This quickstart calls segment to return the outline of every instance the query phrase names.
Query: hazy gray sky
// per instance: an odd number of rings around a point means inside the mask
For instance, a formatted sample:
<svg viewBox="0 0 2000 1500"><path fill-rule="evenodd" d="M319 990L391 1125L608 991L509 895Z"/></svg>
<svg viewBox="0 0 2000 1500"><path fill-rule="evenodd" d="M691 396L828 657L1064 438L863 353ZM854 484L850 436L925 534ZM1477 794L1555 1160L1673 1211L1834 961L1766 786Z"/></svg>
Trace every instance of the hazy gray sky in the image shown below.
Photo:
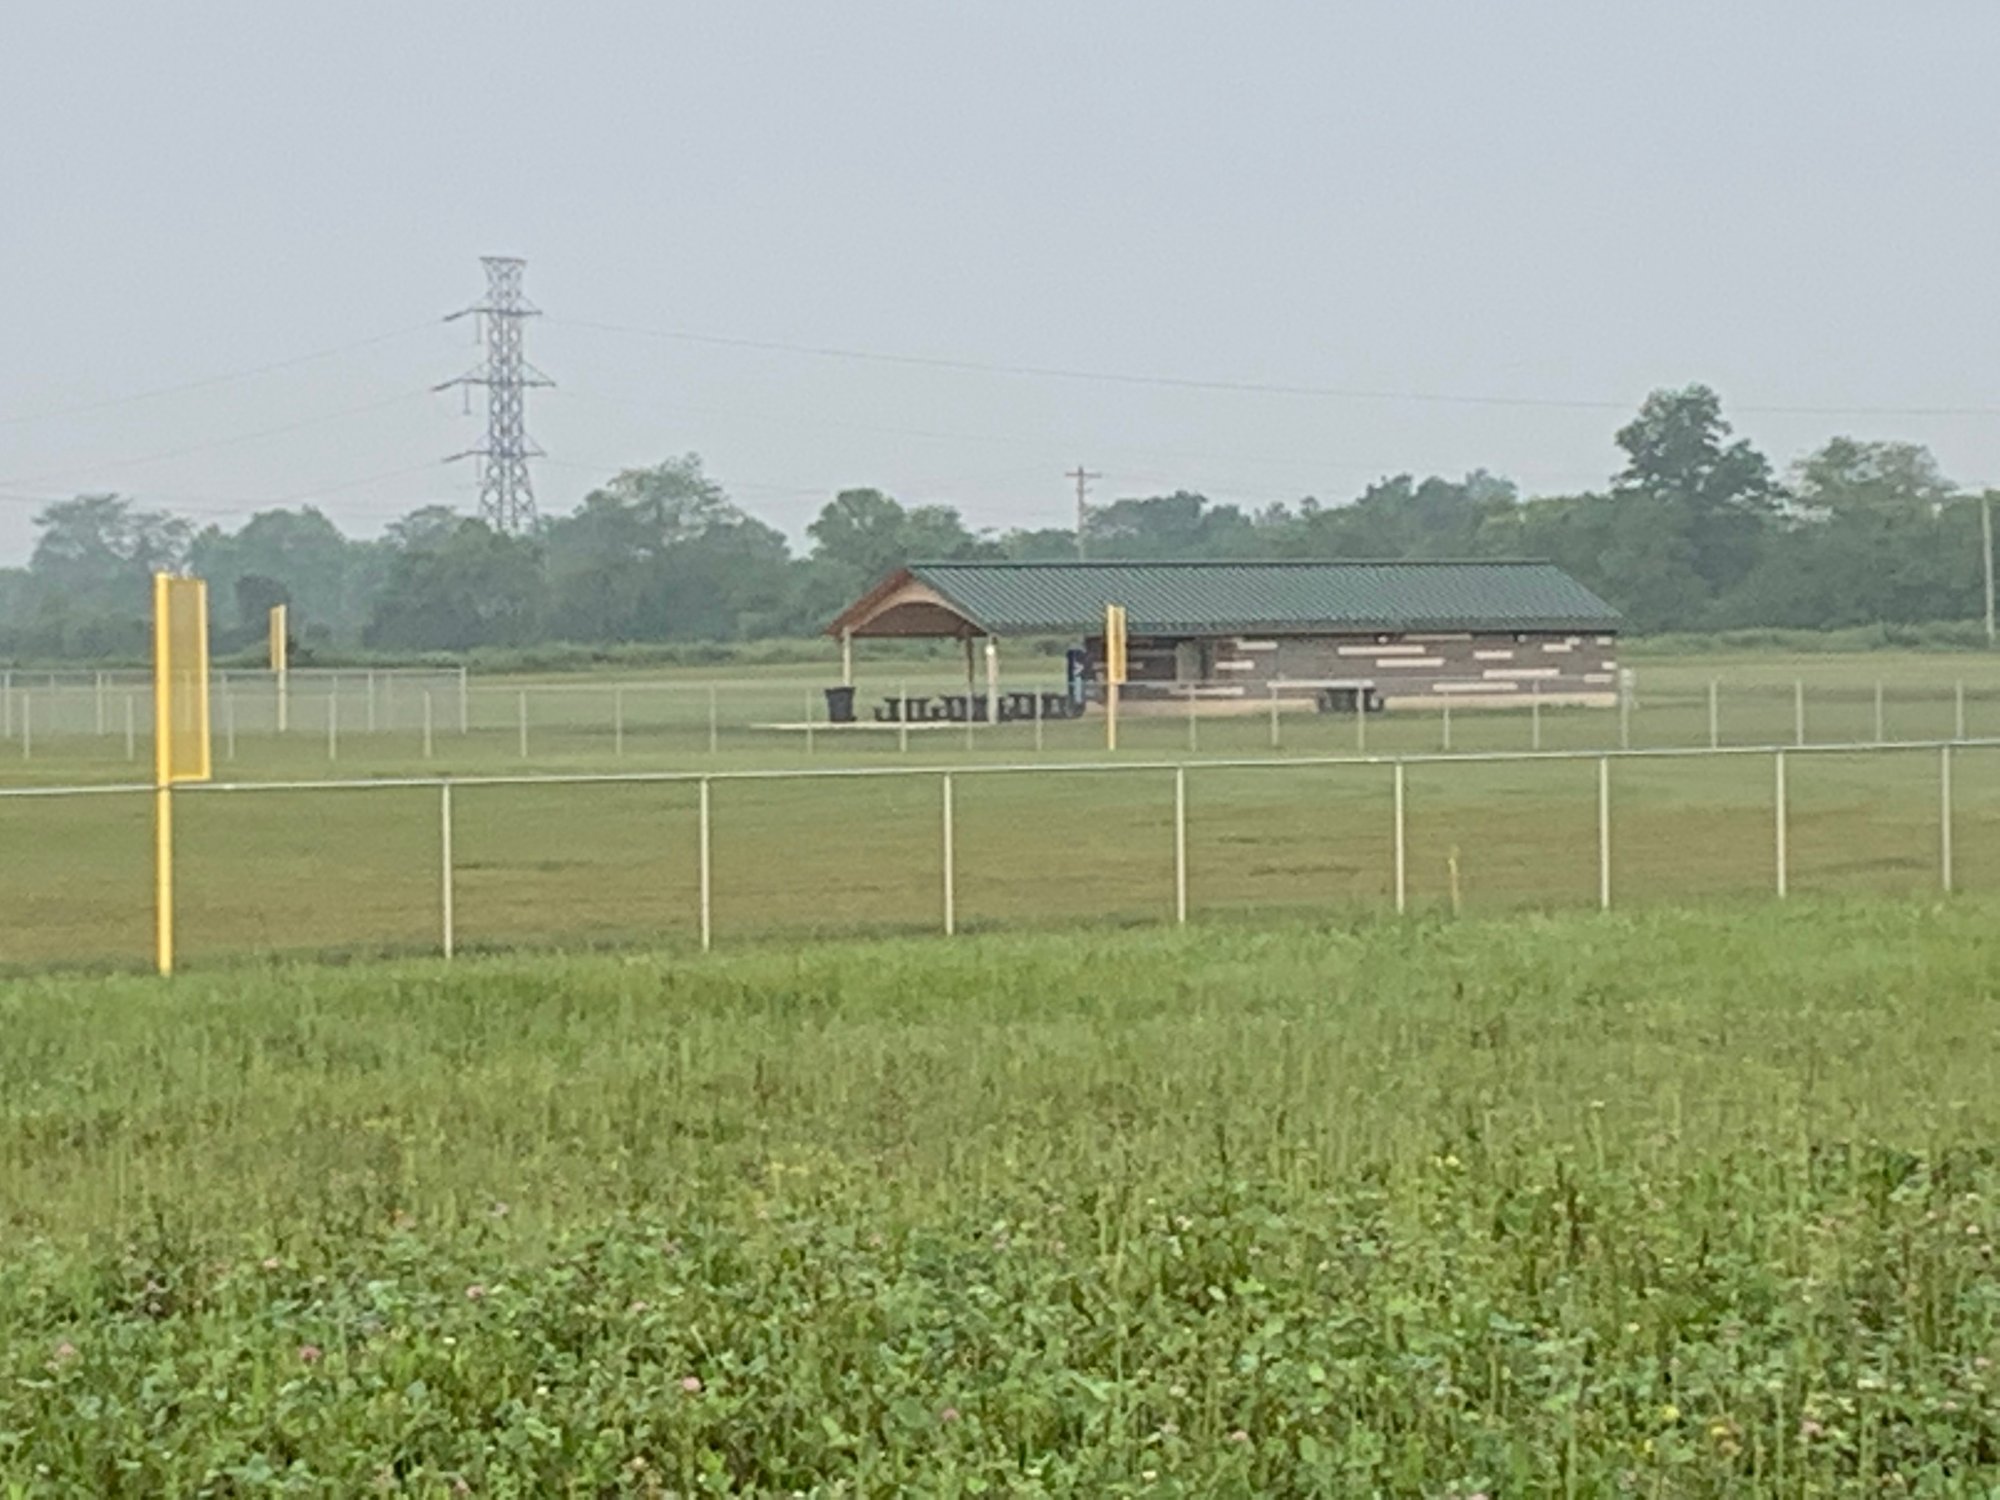
<svg viewBox="0 0 2000 1500"><path fill-rule="evenodd" d="M1989 300L2000 252L1992 154L2000 135L2000 7L1988 3L1293 3L718 4L41 2L12 5L0 55L0 196L7 224L0 382L0 559L25 552L36 498L109 487L221 521L308 499L360 532L428 500L470 501L472 474L435 461L477 440L483 419L427 387L475 363L467 326L434 321L481 293L480 253L528 256L532 358L560 382L531 405L543 509L565 509L611 470L694 449L745 506L795 533L835 488L863 484L958 505L979 526L1062 524L1070 511L1064 469L1085 460L1111 496L1182 485L1243 502L1347 497L1382 473L1492 468L1539 492L1598 484L1617 462L1610 434L1651 387L1703 379L1780 463L1838 431L1927 441L1960 482L2000 483L2000 370ZM609 332L585 324L1196 379L1577 403L1549 406L1209 391L899 366ZM151 400L120 398L381 335L369 348ZM1774 412L1770 408L1989 408L1992 415Z"/></svg>

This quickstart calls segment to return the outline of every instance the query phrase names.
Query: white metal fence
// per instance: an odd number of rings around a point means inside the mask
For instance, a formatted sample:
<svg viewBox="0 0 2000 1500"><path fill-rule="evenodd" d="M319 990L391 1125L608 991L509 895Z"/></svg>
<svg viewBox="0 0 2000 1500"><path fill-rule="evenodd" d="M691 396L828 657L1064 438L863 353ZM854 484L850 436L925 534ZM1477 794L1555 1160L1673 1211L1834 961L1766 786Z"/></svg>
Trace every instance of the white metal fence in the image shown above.
<svg viewBox="0 0 2000 1500"><path fill-rule="evenodd" d="M974 921L993 927L1107 917L1185 923L1205 909L1459 909L1461 870L1509 873L1508 902L1537 905L1795 891L1800 833L1811 833L1814 883L1875 868L1884 889L1957 890L1969 835L1984 858L2000 828L2000 737L1910 744L1131 761L236 783L178 788L183 947L188 955L345 949L460 950L468 898L488 908L472 940L480 947L679 939L712 947L725 904L742 932L963 928L975 885ZM133 959L149 930L144 832L149 787L0 788L0 831L25 852L0 871L0 961L15 966ZM1352 857L1338 890L1310 857L1327 846ZM1815 778L1804 818L1796 798L1801 766ZM1968 797L1959 767L1977 771Z"/></svg>
<svg viewBox="0 0 2000 1500"><path fill-rule="evenodd" d="M877 719L887 700L967 694L963 677L935 667L922 674L865 673L858 690L855 723L829 722L823 680L483 682L457 670L300 670L281 682L270 672L217 672L209 696L219 764L277 757L293 771L360 752L384 761L446 761L454 768L725 756L743 752L870 757L963 749L1001 757L1082 753L1103 739L1098 709L1081 719L1046 719L1042 712L1007 722ZM1129 704L1120 733L1128 748L1143 754L1338 754L1611 750L1922 743L2000 735L2000 683L1733 681L1721 676L1677 688L1645 680L1612 710L1545 705L1532 693L1503 707L1441 704L1378 715L1314 714L1310 699L1273 687L1223 700L1212 683L1169 689L1167 701ZM139 763L151 735L150 685L140 673L0 673L0 761L51 761L70 754ZM1051 690L1057 685L1029 677L1021 685Z"/></svg>

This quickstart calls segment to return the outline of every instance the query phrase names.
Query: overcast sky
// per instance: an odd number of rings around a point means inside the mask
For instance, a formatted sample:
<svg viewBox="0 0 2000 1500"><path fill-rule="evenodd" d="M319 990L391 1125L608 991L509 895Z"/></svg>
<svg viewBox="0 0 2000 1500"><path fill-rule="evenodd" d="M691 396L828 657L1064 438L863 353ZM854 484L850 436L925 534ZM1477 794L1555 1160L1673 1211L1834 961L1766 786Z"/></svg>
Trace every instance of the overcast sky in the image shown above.
<svg viewBox="0 0 2000 1500"><path fill-rule="evenodd" d="M714 3L99 3L12 5L0 61L5 276L0 295L0 560L24 556L38 499L107 488L230 524L265 504L313 502L362 533L427 500L470 504L473 474L437 461L479 440L484 417L427 388L476 363L468 325L437 320L482 293L481 253L527 256L531 357L559 383L530 403L543 510L564 510L613 470L695 450L745 506L795 534L835 489L864 484L959 506L977 526L1066 524L1069 467L1087 462L1106 497L1185 486L1244 503L1348 497L1381 474L1492 468L1541 493L1599 484L1618 462L1610 434L1651 387L1705 380L1743 431L1783 463L1835 432L1924 440L1963 484L2000 483L2000 350L1990 304L2000 256L1993 150L2000 137L2000 5L1962 3L1450 3ZM869 361L659 335L687 336L1348 393L1229 391ZM277 363L283 368L136 401L133 395Z"/></svg>

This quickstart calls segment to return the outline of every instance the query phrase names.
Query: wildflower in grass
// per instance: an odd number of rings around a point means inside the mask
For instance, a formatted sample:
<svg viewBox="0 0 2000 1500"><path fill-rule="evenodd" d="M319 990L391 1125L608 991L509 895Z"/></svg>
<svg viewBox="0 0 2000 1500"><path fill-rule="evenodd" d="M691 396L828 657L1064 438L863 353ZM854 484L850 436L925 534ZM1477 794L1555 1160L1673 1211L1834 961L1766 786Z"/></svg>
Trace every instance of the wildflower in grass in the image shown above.
<svg viewBox="0 0 2000 1500"><path fill-rule="evenodd" d="M487 1296L487 1290L484 1285L476 1283L466 1287L465 1296L468 1301L478 1302Z"/></svg>
<svg viewBox="0 0 2000 1500"><path fill-rule="evenodd" d="M680 1387L686 1394L693 1395L701 1393L704 1388L703 1383L699 1376L691 1374L681 1378Z"/></svg>
<svg viewBox="0 0 2000 1500"><path fill-rule="evenodd" d="M1244 1428L1238 1428L1229 1433L1229 1442L1247 1445L1250 1441L1250 1434Z"/></svg>
<svg viewBox="0 0 2000 1500"><path fill-rule="evenodd" d="M960 1420L960 1414L956 1406L947 1406L939 1413L939 1420L941 1424L948 1425L955 1423Z"/></svg>
<svg viewBox="0 0 2000 1500"><path fill-rule="evenodd" d="M628 1315L636 1316L645 1313L650 1306L645 1300L634 1300L628 1306Z"/></svg>
<svg viewBox="0 0 2000 1500"><path fill-rule="evenodd" d="M491 1207L489 1211L493 1218L504 1218L511 1212L510 1207L505 1201L496 1201Z"/></svg>
<svg viewBox="0 0 2000 1500"><path fill-rule="evenodd" d="M300 1346L298 1350L298 1357L302 1363L309 1365L317 1364L323 1358L323 1350L316 1344L307 1343Z"/></svg>
<svg viewBox="0 0 2000 1500"><path fill-rule="evenodd" d="M261 1263L262 1269L268 1272L281 1269L282 1263L278 1256L273 1255L265 1257Z"/></svg>
<svg viewBox="0 0 2000 1500"><path fill-rule="evenodd" d="M1825 1428L1820 1422L1809 1417L1802 1420L1799 1427L1799 1435L1802 1440L1810 1441L1825 1435Z"/></svg>
<svg viewBox="0 0 2000 1500"><path fill-rule="evenodd" d="M79 1352L76 1346L68 1340L64 1340L56 1345L52 1354L52 1362L58 1365L70 1363L79 1358Z"/></svg>

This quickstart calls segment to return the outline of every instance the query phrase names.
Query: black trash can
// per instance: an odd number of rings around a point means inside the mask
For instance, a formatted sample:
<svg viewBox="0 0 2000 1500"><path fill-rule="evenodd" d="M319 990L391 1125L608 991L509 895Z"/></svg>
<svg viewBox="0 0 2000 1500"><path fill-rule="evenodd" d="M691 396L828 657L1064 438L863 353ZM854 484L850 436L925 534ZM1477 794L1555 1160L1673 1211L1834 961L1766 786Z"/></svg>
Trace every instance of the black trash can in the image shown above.
<svg viewBox="0 0 2000 1500"><path fill-rule="evenodd" d="M828 721L834 723L853 723L855 719L855 688L852 684L826 688L825 695Z"/></svg>

